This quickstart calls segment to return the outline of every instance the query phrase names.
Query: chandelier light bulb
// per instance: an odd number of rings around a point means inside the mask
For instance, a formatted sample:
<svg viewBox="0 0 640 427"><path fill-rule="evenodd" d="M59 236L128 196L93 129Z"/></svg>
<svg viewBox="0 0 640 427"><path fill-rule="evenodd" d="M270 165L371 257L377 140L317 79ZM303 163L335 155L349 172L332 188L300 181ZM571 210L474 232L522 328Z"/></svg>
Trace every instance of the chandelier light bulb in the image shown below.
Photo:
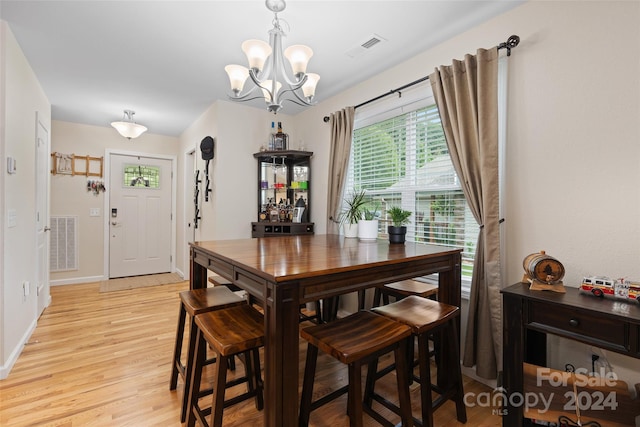
<svg viewBox="0 0 640 427"><path fill-rule="evenodd" d="M265 100L266 103L271 103L272 99L270 91L273 91L273 85L272 80L265 80L261 86L261 89L263 93ZM281 83L276 81L275 94L274 94L277 98L277 94L280 90L282 86L282 84Z"/></svg>
<svg viewBox="0 0 640 427"><path fill-rule="evenodd" d="M317 84L320 79L320 75L313 73L306 73L307 79L303 85L302 88L303 93L309 102L312 100L315 95L315 91Z"/></svg>
<svg viewBox="0 0 640 427"><path fill-rule="evenodd" d="M230 82L231 88L235 95L237 97L244 87L246 81L249 76L249 71L246 67L239 65L234 64L230 64L225 67L225 71L227 72Z"/></svg>
<svg viewBox="0 0 640 427"><path fill-rule="evenodd" d="M272 52L272 47L267 43L261 40L251 39L242 43L241 47L247 58L249 63L249 67L259 72L262 71L265 62Z"/></svg>
<svg viewBox="0 0 640 427"><path fill-rule="evenodd" d="M313 55L312 49L304 45L293 45L284 50L284 56L289 60L294 74L299 81L306 71L307 66L310 59Z"/></svg>

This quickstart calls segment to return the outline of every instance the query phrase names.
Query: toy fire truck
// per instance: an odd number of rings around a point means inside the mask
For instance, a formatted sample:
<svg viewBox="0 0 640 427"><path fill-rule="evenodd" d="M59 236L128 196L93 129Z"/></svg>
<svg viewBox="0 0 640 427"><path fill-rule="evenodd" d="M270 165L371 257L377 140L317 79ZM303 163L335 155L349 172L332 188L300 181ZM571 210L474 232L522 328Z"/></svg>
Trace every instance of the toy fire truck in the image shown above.
<svg viewBox="0 0 640 427"><path fill-rule="evenodd" d="M622 278L617 280L602 276L591 276L587 277L584 277L580 288L583 292L587 292L599 297L611 297L639 302L640 304L640 281L633 281Z"/></svg>

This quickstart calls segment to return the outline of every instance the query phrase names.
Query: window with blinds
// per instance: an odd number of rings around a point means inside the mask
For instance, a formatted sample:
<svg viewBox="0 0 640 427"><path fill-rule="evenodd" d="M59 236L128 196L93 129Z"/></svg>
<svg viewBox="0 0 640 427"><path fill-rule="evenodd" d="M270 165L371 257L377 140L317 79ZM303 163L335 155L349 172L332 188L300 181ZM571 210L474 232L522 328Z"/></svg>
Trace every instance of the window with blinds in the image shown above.
<svg viewBox="0 0 640 427"><path fill-rule="evenodd" d="M356 120L347 181L345 192L365 190L368 200L379 206L379 237L387 238L387 226L392 224L386 213L390 207L397 206L412 212L411 222L407 227L407 240L439 245L448 245L464 248L462 273L464 281L470 281L478 232L478 226L469 209L450 158L437 108L432 98L423 98L420 103L412 103L413 107L391 108L383 113L365 114Z"/></svg>

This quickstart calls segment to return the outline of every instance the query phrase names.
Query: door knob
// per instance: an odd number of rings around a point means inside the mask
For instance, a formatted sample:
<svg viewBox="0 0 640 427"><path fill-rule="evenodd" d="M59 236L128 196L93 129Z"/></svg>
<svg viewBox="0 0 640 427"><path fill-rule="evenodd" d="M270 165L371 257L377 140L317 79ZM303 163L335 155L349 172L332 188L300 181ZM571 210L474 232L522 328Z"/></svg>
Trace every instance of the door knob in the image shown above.
<svg viewBox="0 0 640 427"><path fill-rule="evenodd" d="M46 226L44 228L44 232L50 231L51 229L50 227Z"/></svg>

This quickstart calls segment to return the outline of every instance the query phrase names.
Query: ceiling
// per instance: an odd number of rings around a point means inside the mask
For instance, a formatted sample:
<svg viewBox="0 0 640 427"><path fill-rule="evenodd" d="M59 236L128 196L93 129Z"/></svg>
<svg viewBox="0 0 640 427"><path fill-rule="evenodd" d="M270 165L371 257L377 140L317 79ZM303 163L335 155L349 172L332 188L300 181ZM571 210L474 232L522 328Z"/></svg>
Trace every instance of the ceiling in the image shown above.
<svg viewBox="0 0 640 427"><path fill-rule="evenodd" d="M136 121L148 127L150 133L177 137L216 100L228 99L229 85L224 66L231 63L246 65L246 60L239 45L248 38L267 40L273 17L262 0L206 1L107 1L85 0L63 1L0 0L0 18L7 21L52 105L52 119L101 126L122 118L124 109L134 109ZM316 92L316 101L320 102L423 51L520 4L523 0L391 1L334 1L290 0L279 18L289 24L290 29L282 45L306 44L315 51L307 69L322 76ZM386 40L367 50L360 49L360 45L375 35ZM281 112L295 115L303 108L287 102ZM256 100L250 104L264 109L264 102ZM363 50L353 57L346 53Z"/></svg>

